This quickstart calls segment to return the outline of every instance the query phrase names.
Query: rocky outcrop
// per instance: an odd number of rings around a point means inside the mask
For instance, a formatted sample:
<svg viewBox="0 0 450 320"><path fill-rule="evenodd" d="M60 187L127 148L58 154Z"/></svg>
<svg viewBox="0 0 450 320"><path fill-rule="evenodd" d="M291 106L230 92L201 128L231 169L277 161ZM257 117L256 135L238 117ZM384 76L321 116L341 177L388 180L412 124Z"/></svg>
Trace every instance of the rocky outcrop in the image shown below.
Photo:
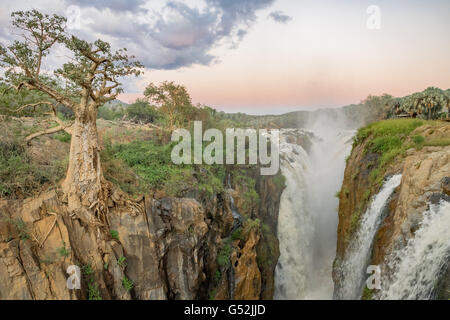
<svg viewBox="0 0 450 320"><path fill-rule="evenodd" d="M404 155L391 163L380 173L385 177L400 173L402 174L401 184L395 191L390 200L384 220L373 241L372 255L369 264L378 265L383 265L388 255L395 249L404 247L414 235L420 224L423 214L427 209L430 203L438 203L442 198L450 202L449 192L450 170L450 146L423 146L407 150ZM374 185L370 178L379 160L379 155L371 152L367 146L370 142L370 138L362 143L355 145L348 160L343 183L340 195L338 237L336 258L333 270L334 283L339 284L339 266L344 258L347 247L352 238L355 227L355 219L365 212L370 200L379 190L380 185ZM410 136L419 135L428 138L441 139L450 137L450 125L443 124L432 126L423 126L416 129ZM448 270L446 279L445 275L440 283L440 292L448 292Z"/></svg>
<svg viewBox="0 0 450 320"><path fill-rule="evenodd" d="M200 287L206 283L205 264L208 250L214 250L215 242L205 246L208 233L215 233L211 220L209 225L206 211L197 200L185 198L170 198L158 199L146 198L142 200L140 214L131 214L126 206L121 206L117 203L112 204L108 217L110 230L84 225L81 220L68 217L63 204L54 190L22 203L15 201L2 201L1 206L0 279L0 299L86 299L91 298L114 299L193 299L200 298ZM69 290L66 285L68 275L66 271L71 264L81 268L81 290ZM227 210L217 213L230 214Z"/></svg>
<svg viewBox="0 0 450 320"><path fill-rule="evenodd" d="M147 196L135 201L133 211L127 204L126 197L119 192L114 194L109 201L108 227L88 225L78 218L69 216L64 202L56 190L52 190L29 200L0 201L0 299L189 299L248 299L273 298L273 274L278 256L278 243L273 235L262 233L260 226L244 232L239 240L232 245L228 264L220 267L217 261L218 252L232 233L234 222L229 202L218 194L203 202L192 198L155 198ZM263 220L268 221L273 225L279 200L273 200L267 192L273 192L273 180L264 184L263 204L272 203L270 208L265 208ZM69 276L67 272L69 266L80 267L81 290L69 290L66 283ZM220 269L223 275L214 296L209 292ZM253 213L256 220L259 212L256 207ZM265 259L259 259L259 252ZM264 239L270 239L270 244Z"/></svg>
<svg viewBox="0 0 450 320"><path fill-rule="evenodd" d="M251 230L247 240L243 248L239 250L232 256L231 261L234 269L235 279L235 283L234 298L237 300L257 300L260 298L261 288L261 274L258 267L257 258L256 247L259 241L259 235L257 231Z"/></svg>

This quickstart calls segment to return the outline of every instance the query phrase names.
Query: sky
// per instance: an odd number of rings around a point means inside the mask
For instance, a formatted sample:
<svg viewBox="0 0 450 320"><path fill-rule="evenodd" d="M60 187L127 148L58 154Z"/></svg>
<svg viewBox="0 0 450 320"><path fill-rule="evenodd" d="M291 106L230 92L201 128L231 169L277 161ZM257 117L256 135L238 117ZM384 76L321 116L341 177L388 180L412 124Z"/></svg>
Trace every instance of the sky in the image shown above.
<svg viewBox="0 0 450 320"><path fill-rule="evenodd" d="M10 13L16 10L36 9L48 13L58 13L69 17L70 31L87 40L99 38L108 41L116 48L125 47L146 66L145 74L138 79L124 79L125 93L119 97L122 101L131 102L141 95L146 85L151 82L174 81L187 87L194 103L204 104L228 112L244 112L254 114L276 114L295 110L342 106L359 102L369 95L389 94L402 96L434 86L444 89L450 88L450 0L370 0L199 0L185 1L163 0L19 0L9 1L3 0L0 12L0 39L4 44L11 40ZM56 53L46 64L52 66L63 61Z"/></svg>

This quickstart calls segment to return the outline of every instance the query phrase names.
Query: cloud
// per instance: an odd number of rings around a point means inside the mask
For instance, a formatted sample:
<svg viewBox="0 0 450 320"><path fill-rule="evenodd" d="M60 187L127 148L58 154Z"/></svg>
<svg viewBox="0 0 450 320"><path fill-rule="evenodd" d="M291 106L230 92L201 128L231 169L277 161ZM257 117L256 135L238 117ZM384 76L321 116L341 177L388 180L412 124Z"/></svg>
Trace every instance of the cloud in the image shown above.
<svg viewBox="0 0 450 320"><path fill-rule="evenodd" d="M115 11L134 11L138 10L140 6L146 2L146 0L68 0L68 3L82 7L94 7L98 9L103 9L108 8Z"/></svg>
<svg viewBox="0 0 450 320"><path fill-rule="evenodd" d="M219 59L211 54L211 50L220 44L227 45L231 48L236 48L245 36L248 29L256 19L256 12L270 6L275 0L204 0L204 5L202 9L184 2L169 0L156 10L144 6L136 8L142 1L134 1L133 12L114 12L114 1L105 7L96 5L93 9L83 10L83 15L88 15L92 22L89 27L92 31L101 35L109 35L113 43L125 44L147 67L157 69L174 69L195 64L207 65ZM69 0L79 4L84 3L88 6L88 0Z"/></svg>
<svg viewBox="0 0 450 320"><path fill-rule="evenodd" d="M274 11L269 14L269 18L273 19L276 23L277 22L285 24L293 19L289 16L285 14L281 11Z"/></svg>
<svg viewBox="0 0 450 320"><path fill-rule="evenodd" d="M212 49L222 46L235 49L245 37L250 27L257 20L257 12L272 5L275 0L197 0L193 1L167 0L154 1L142 0L123 1L119 0L60 0L54 5L55 13L67 15L67 9L69 5L76 5L80 7L81 30L69 30L82 38L91 41L100 38L111 43L116 48L126 47L133 54L148 68L155 69L176 69L196 64L205 65L217 62L219 58L212 53ZM27 0L16 0L12 7L22 9L33 9ZM32 5L39 7L48 0L35 0ZM51 12L47 8L44 12Z"/></svg>

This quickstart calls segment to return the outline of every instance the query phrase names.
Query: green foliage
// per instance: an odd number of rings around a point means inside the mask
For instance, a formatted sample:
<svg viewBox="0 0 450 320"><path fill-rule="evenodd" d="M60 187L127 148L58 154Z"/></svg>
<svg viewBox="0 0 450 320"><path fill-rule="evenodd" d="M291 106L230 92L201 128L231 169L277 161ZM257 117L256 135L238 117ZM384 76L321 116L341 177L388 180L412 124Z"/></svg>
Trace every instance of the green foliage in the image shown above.
<svg viewBox="0 0 450 320"><path fill-rule="evenodd" d="M22 240L26 240L30 239L30 236L27 230L27 227L24 221L20 218L17 219L12 221L13 225L15 226L17 231L19 234L19 238Z"/></svg>
<svg viewBox="0 0 450 320"><path fill-rule="evenodd" d="M217 289L215 288L211 290L208 295L209 300L215 300L215 297L217 293Z"/></svg>
<svg viewBox="0 0 450 320"><path fill-rule="evenodd" d="M121 159L129 166L153 188L163 185L165 181L173 175L179 173L181 166L173 165L171 159L171 144L162 146L156 144L152 141L134 141L128 144L114 145L112 152L115 157Z"/></svg>
<svg viewBox="0 0 450 320"><path fill-rule="evenodd" d="M220 283L221 279L222 276L220 271L218 270L217 270L214 275L213 281L215 285L218 285Z"/></svg>
<svg viewBox="0 0 450 320"><path fill-rule="evenodd" d="M371 136L374 138L381 138L385 137L392 138L394 137L399 138L405 138L409 134L415 129L425 123L424 121L412 119L395 119L391 120L388 120L376 122L369 125L358 130L358 132L355 138L355 143L358 144L362 143L367 137ZM383 144L382 141L378 141L377 147L385 151L388 148L383 148ZM385 142L389 145L393 141L389 140Z"/></svg>
<svg viewBox="0 0 450 320"><path fill-rule="evenodd" d="M242 228L240 227L238 228L232 232L231 236L231 240L233 241L240 240L244 240L244 238L242 234Z"/></svg>
<svg viewBox="0 0 450 320"><path fill-rule="evenodd" d="M350 224L350 234L352 234L357 228L361 214L361 212L360 211L356 211L351 215Z"/></svg>
<svg viewBox="0 0 450 320"><path fill-rule="evenodd" d="M274 175L273 181L274 179L274 184L275 184L278 190L282 190L285 186L286 178L280 173L275 176Z"/></svg>
<svg viewBox="0 0 450 320"><path fill-rule="evenodd" d="M172 162L171 157L171 153L174 143L163 145L159 145L152 141L134 141L127 144L120 144L112 146L108 143L105 153L104 158L111 159L119 159L123 161L126 166L130 168L135 172L142 182L142 189L147 192L149 188L154 189L164 190L167 195L174 196L182 196L187 191L196 188L207 196L211 196L224 190L224 180L225 174L223 166L191 165L177 165Z"/></svg>
<svg viewBox="0 0 450 320"><path fill-rule="evenodd" d="M415 144L419 144L419 145L424 143L425 142L425 138L423 136L419 135L414 135L412 139Z"/></svg>
<svg viewBox="0 0 450 320"><path fill-rule="evenodd" d="M130 279L125 275L124 274L124 278L122 280L122 284L126 291L128 291L128 292L132 290L134 286L134 284L132 280Z"/></svg>
<svg viewBox="0 0 450 320"><path fill-rule="evenodd" d="M71 141L71 135L65 131L57 134L55 134L53 136L53 138L64 143L67 143Z"/></svg>
<svg viewBox="0 0 450 320"><path fill-rule="evenodd" d="M443 147L448 146L450 145L450 138L443 138L441 139L435 139L425 142L424 145L427 146Z"/></svg>
<svg viewBox="0 0 450 320"><path fill-rule="evenodd" d="M366 190L363 196L363 200L366 201L368 201L370 197L371 191L372 190Z"/></svg>
<svg viewBox="0 0 450 320"><path fill-rule="evenodd" d="M66 164L62 161L58 161L45 166L34 163L31 157L26 151L25 144L21 139L22 129L12 125L0 127L3 130L7 130L11 133L16 134L17 129L17 136L13 136L1 137L0 146L0 197L14 199L23 198L31 196L45 184L53 185L63 177L66 169Z"/></svg>
<svg viewBox="0 0 450 320"><path fill-rule="evenodd" d="M372 300L373 296L373 290L369 289L366 285L363 290L362 299L363 300Z"/></svg>
<svg viewBox="0 0 450 320"><path fill-rule="evenodd" d="M220 250L217 255L217 263L222 267L226 265L230 262L230 256L233 250L232 246L228 243L225 243L223 247Z"/></svg>
<svg viewBox="0 0 450 320"><path fill-rule="evenodd" d="M380 155L377 167L373 168L368 179L373 185L381 185L385 168L399 156L403 155L410 146L406 141L411 133L417 128L425 124L426 122L422 120L412 119L396 119L394 120L387 120L373 123L359 130L354 140L354 147L357 145L362 143L370 137L370 141L366 145L367 150ZM422 139L415 137L415 142Z"/></svg>
<svg viewBox="0 0 450 320"><path fill-rule="evenodd" d="M95 282L94 271L91 266L92 265L88 264L82 267L82 272L85 277L86 277L88 288L87 292L89 301L90 300L102 300L98 284Z"/></svg>
<svg viewBox="0 0 450 320"><path fill-rule="evenodd" d="M112 238L118 241L119 241L119 234L117 230L110 230L110 234Z"/></svg>
<svg viewBox="0 0 450 320"><path fill-rule="evenodd" d="M103 119L112 121L118 119L123 118L126 113L124 109L119 107L114 107L102 106L98 108L98 112L97 117Z"/></svg>
<svg viewBox="0 0 450 320"><path fill-rule="evenodd" d="M246 234L253 230L259 230L261 225L261 223L260 219L256 218L258 219L247 219L244 223L244 233Z"/></svg>
<svg viewBox="0 0 450 320"><path fill-rule="evenodd" d="M405 114L418 117L425 119L435 119L448 117L450 112L450 98L448 92L434 87L430 87L423 91L415 93L411 95L398 99L395 108L395 114Z"/></svg>
<svg viewBox="0 0 450 320"><path fill-rule="evenodd" d="M150 104L143 100L138 100L137 102L129 106L126 111L127 118L132 121L138 123L156 123L162 121L164 118L164 114L160 111L154 106L150 106Z"/></svg>
<svg viewBox="0 0 450 320"><path fill-rule="evenodd" d="M247 171L243 170L237 170L233 176L233 180L235 184L239 186L241 192L242 206L241 204L242 210L241 214L246 217L249 217L252 211L257 205L259 201L259 196L256 190L256 182L253 178L249 176Z"/></svg>
<svg viewBox="0 0 450 320"><path fill-rule="evenodd" d="M127 264L126 259L126 257L122 256L117 260L119 261L117 261L119 266L123 269L125 268Z"/></svg>
<svg viewBox="0 0 450 320"><path fill-rule="evenodd" d="M63 246L58 248L57 249L58 254L62 257L66 257L69 256L69 251L66 247L64 240L63 242Z"/></svg>
<svg viewBox="0 0 450 320"><path fill-rule="evenodd" d="M49 97L37 91L26 90L22 90L18 91L11 86L4 83L0 83L0 114L18 117L25 116L42 116L45 112L49 112L51 108L47 105L42 105L38 106L35 110L31 107L23 109L19 112L17 112L18 109L25 105L37 103L41 101L50 100Z"/></svg>
<svg viewBox="0 0 450 320"><path fill-rule="evenodd" d="M265 223L262 223L261 226L261 231L265 234L269 234L271 233L271 229L270 226Z"/></svg>

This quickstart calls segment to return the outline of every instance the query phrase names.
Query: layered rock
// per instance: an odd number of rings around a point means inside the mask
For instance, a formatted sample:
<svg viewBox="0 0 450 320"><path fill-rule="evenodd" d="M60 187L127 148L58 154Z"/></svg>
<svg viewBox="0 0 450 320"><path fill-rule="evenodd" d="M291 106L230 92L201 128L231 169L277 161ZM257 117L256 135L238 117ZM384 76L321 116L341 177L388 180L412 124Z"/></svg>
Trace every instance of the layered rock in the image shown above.
<svg viewBox="0 0 450 320"><path fill-rule="evenodd" d="M423 213L427 210L430 204L437 203L442 199L450 201L449 192L450 170L450 146L427 146L419 148L412 148L406 151L405 155L392 162L382 173L384 177L402 173L401 183L392 196L388 204L385 217L382 224L373 240L372 254L368 264L383 266L389 256L394 250L404 247L410 239L414 237L415 231L419 228ZM335 283L339 285L339 265L345 257L345 253L354 231L354 221L355 213L360 214L364 213L373 195L379 191L379 186L375 188L368 178L379 160L379 156L366 147L370 139L354 147L348 160L340 196L337 253L333 273ZM411 135L422 135L429 139L445 139L450 137L450 126L443 124L435 126L422 126L415 130ZM449 292L448 281L450 272L447 270L437 286L438 296L442 298L448 296L442 293ZM383 267L382 273L390 272Z"/></svg>

